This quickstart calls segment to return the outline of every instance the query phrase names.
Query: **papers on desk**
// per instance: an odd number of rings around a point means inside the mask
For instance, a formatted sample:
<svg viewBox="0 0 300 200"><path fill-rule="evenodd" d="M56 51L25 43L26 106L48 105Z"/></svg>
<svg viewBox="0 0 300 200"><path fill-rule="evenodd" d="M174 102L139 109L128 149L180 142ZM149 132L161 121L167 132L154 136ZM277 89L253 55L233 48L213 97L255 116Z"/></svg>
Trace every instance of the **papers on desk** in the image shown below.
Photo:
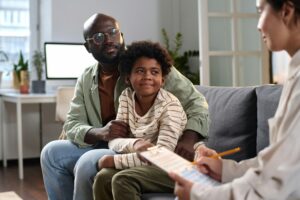
<svg viewBox="0 0 300 200"><path fill-rule="evenodd" d="M215 180L204 174L200 173L192 163L173 152L163 147L153 147L148 150L140 153L140 155L146 159L150 162L167 172L174 172L191 181L200 183L206 186L210 187L220 185L221 183Z"/></svg>

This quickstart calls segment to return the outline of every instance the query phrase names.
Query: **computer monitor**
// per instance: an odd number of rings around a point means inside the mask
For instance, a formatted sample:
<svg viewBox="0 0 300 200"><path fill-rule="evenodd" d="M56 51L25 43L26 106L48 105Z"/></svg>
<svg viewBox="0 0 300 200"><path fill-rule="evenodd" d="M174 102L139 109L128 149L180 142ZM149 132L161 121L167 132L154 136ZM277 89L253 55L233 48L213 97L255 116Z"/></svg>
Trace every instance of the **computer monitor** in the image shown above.
<svg viewBox="0 0 300 200"><path fill-rule="evenodd" d="M83 73L84 69L98 62L93 58L92 54L88 53L83 44L81 43L67 43L49 42L45 42L44 45L45 58L46 76L46 80L75 80Z"/></svg>

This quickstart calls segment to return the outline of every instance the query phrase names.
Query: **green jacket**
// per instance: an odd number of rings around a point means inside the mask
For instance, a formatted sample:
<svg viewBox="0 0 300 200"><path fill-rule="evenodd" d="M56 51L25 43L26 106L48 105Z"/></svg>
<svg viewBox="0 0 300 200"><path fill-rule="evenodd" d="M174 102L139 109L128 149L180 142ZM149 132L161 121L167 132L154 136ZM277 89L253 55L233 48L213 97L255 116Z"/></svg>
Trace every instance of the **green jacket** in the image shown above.
<svg viewBox="0 0 300 200"><path fill-rule="evenodd" d="M83 73L78 79L75 89L75 94L71 104L70 111L68 112L67 119L63 127L69 140L73 141L81 147L91 146L88 144L84 143L85 134L92 128L98 128L103 127L100 111L100 104L98 88L98 65L96 64L88 68ZM180 101L187 115L188 121L185 129L193 130L205 137L207 136L209 123L208 110L208 105L203 95L197 91L191 82L173 67L172 67L171 71L167 76L165 80L164 89L174 94ZM114 93L115 110L117 111L118 107L118 100L121 93L126 87L124 77L120 76L117 82Z"/></svg>

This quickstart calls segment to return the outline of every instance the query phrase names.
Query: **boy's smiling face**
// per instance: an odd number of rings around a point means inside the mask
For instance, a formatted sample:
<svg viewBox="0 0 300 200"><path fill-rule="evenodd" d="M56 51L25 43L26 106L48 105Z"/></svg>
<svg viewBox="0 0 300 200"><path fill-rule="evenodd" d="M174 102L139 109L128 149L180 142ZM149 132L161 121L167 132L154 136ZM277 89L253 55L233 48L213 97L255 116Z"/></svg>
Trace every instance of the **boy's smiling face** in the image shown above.
<svg viewBox="0 0 300 200"><path fill-rule="evenodd" d="M142 58L137 59L135 63L129 76L129 80L133 89L134 89L138 98L141 97L156 97L156 95L160 88L162 87L164 80L162 73L161 66L155 59L144 57L140 57Z"/></svg>

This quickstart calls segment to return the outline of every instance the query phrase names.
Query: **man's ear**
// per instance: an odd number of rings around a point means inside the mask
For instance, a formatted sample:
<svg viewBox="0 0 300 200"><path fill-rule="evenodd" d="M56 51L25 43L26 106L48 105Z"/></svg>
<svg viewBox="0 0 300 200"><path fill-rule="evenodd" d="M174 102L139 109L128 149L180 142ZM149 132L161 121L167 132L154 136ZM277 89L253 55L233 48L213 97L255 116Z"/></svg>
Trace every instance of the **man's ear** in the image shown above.
<svg viewBox="0 0 300 200"><path fill-rule="evenodd" d="M284 22L287 26L291 26L290 25L295 23L295 8L292 2L288 1L286 2L285 2L282 8L282 18Z"/></svg>
<svg viewBox="0 0 300 200"><path fill-rule="evenodd" d="M84 45L86 49L90 54L91 52L89 46L87 42L85 42Z"/></svg>

